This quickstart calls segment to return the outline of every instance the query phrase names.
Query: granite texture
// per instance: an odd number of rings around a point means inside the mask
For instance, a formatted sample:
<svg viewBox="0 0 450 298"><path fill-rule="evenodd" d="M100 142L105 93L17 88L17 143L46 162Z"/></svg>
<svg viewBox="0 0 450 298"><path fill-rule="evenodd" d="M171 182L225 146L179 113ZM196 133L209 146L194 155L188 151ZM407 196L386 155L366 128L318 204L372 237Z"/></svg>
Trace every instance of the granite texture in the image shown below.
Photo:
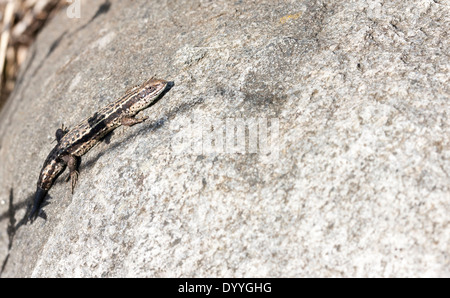
<svg viewBox="0 0 450 298"><path fill-rule="evenodd" d="M2 277L404 277L450 277L450 117L449 113L450 83L450 9L447 1L223 1L93 1L81 1L80 18L69 18L64 9L43 30L30 51L15 90L0 116L0 263ZM47 218L25 225L23 220L45 157L51 149L55 131L62 123L71 127L131 87L153 75L175 81L175 87L153 107L142 113L151 117L146 123L130 128L121 128L83 157L78 185L73 196L63 174L53 187L44 210ZM234 134L245 138L245 146L230 146ZM255 129L261 134L254 143Z"/></svg>

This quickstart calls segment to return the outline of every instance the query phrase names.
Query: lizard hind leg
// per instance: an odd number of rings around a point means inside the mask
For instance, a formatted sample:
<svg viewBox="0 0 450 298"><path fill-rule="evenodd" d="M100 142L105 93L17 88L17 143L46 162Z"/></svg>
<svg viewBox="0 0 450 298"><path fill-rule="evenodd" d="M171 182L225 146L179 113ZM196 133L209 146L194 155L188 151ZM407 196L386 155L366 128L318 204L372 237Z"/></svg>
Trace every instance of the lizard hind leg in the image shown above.
<svg viewBox="0 0 450 298"><path fill-rule="evenodd" d="M80 157L72 155L67 155L66 159L67 161L67 165L69 169L69 175L66 179L66 183L70 178L71 182L71 190L72 194L77 183L79 174L78 169L81 159Z"/></svg>

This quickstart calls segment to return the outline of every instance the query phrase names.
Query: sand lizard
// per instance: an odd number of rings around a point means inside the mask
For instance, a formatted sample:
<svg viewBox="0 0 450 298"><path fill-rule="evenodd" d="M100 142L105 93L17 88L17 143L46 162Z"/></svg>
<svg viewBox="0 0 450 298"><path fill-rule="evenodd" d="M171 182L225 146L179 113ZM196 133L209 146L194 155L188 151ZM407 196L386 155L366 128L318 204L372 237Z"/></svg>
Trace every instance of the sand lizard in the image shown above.
<svg viewBox="0 0 450 298"><path fill-rule="evenodd" d="M37 189L34 198L34 204L28 219L32 220L36 218L40 210L42 202L58 176L68 167L70 172L67 181L71 178L72 194L78 178L78 167L80 163L80 157L86 153L99 142L110 132L121 125L130 126L144 121L149 117L137 118L133 117L140 111L148 107L170 89L175 83L162 80L152 78L143 83L128 90L125 95L96 112L94 115L82 121L70 130L63 127L55 132L57 144L49 154L44 163L37 184Z"/></svg>

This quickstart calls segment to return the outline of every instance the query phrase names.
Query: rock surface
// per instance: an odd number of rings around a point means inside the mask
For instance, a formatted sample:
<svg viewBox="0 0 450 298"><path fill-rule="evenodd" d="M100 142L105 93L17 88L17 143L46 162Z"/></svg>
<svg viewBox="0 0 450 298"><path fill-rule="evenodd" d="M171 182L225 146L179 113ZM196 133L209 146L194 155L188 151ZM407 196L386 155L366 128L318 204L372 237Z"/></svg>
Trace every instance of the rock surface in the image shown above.
<svg viewBox="0 0 450 298"><path fill-rule="evenodd" d="M449 4L445 1L191 1L81 1L80 19L63 10L46 27L31 50L15 90L0 116L0 256L1 276L66 277L165 277L214 277L450 276L450 111ZM151 75L176 81L173 89L153 107L143 112L151 120L131 128L121 128L82 158L79 183L73 196L63 174L50 192L49 204L43 207L47 218L25 225L23 219L32 196L42 163L53 145L54 132L62 123L70 127ZM231 149L233 133L244 135L245 147ZM235 129L232 124L245 123Z"/></svg>

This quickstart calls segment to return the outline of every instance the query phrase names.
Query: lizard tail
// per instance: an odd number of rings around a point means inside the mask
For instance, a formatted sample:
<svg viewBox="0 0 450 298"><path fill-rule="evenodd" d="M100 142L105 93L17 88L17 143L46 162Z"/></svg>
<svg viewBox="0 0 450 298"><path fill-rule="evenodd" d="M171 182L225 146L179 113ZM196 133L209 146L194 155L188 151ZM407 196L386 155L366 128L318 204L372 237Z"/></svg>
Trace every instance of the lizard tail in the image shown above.
<svg viewBox="0 0 450 298"><path fill-rule="evenodd" d="M37 218L41 205L47 193L47 190L45 190L39 187L37 187L37 188L34 199L33 207L31 211L28 219L32 221Z"/></svg>

